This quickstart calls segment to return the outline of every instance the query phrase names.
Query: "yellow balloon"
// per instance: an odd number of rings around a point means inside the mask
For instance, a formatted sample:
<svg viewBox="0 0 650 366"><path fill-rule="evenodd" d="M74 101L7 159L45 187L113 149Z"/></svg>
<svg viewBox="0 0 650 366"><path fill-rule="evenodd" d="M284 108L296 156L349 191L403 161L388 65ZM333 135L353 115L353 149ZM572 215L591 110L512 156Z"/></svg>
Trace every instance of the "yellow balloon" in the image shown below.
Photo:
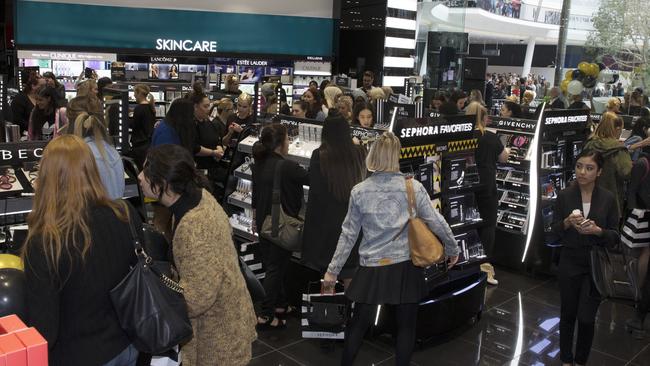
<svg viewBox="0 0 650 366"><path fill-rule="evenodd" d="M22 261L20 257L14 255L8 254L0 254L0 269L4 269L8 268L17 269L22 271L24 270L24 266Z"/></svg>
<svg viewBox="0 0 650 366"><path fill-rule="evenodd" d="M600 72L600 68L599 68L598 64L594 63L593 62L590 66L591 71L590 76L594 77L598 77Z"/></svg>
<svg viewBox="0 0 650 366"><path fill-rule="evenodd" d="M586 62L583 61L578 64L578 70L580 70L583 74L588 75L589 75L590 69L590 64Z"/></svg>
<svg viewBox="0 0 650 366"><path fill-rule="evenodd" d="M565 74L565 79L568 80L572 80L573 78L573 71L575 70L568 70Z"/></svg>

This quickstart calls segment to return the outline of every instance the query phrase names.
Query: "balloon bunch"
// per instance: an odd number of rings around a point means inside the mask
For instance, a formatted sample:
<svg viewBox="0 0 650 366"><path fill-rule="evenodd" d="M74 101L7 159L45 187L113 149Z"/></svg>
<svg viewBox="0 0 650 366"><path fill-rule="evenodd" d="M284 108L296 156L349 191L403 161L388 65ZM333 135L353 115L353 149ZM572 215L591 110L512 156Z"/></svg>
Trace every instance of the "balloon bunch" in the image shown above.
<svg viewBox="0 0 650 366"><path fill-rule="evenodd" d="M583 90L594 88L599 80L601 73L606 70L606 66L601 63L594 63L580 62L577 69L573 70L568 70L565 75L565 79L561 82L561 89L564 94L577 95L581 94Z"/></svg>
<svg viewBox="0 0 650 366"><path fill-rule="evenodd" d="M26 298L24 268L21 258L11 254L6 254L2 253L0 256L0 282L3 286L0 286L0 316L4 316L12 314L16 314L22 317L25 315Z"/></svg>

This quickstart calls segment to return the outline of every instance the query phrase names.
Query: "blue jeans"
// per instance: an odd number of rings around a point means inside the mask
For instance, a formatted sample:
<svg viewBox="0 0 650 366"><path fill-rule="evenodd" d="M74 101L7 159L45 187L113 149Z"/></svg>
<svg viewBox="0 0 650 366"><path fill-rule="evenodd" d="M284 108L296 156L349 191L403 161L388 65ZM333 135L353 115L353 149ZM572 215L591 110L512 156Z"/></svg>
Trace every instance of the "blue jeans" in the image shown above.
<svg viewBox="0 0 650 366"><path fill-rule="evenodd" d="M113 359L105 364L103 366L135 366L137 362L139 353L133 345L131 344Z"/></svg>

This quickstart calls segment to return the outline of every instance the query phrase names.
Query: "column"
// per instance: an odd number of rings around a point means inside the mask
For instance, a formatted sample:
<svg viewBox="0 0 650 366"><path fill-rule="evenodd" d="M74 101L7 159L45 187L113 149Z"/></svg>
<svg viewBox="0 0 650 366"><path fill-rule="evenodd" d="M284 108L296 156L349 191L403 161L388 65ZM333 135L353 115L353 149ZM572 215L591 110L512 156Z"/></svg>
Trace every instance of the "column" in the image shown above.
<svg viewBox="0 0 650 366"><path fill-rule="evenodd" d="M404 84L404 80L414 74L415 59L417 4L417 0L387 0L387 13L385 27L385 34L383 68L384 75L383 76L382 85L387 86L396 87L396 93Z"/></svg>
<svg viewBox="0 0 650 366"><path fill-rule="evenodd" d="M528 42L526 52L525 59L523 67L522 77L526 77L531 71L532 64L534 53L536 42L535 38L531 38Z"/></svg>

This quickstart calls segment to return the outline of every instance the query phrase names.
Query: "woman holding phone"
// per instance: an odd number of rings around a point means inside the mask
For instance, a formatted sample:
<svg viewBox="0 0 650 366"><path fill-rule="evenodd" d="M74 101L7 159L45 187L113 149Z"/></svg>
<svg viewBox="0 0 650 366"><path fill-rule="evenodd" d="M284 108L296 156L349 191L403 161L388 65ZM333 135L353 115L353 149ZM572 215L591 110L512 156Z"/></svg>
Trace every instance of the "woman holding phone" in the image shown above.
<svg viewBox="0 0 650 366"><path fill-rule="evenodd" d="M593 150L582 150L575 163L576 182L559 193L553 216L552 232L558 235L563 246L560 259L559 276L561 303L560 332L560 352L563 365L586 365L593 340L596 314L601 301L601 296L592 280L590 260L590 252L593 246L612 247L619 241L619 215L616 200L612 192L595 184L602 172L605 160L600 152ZM575 322L578 322L575 352L573 352Z"/></svg>

